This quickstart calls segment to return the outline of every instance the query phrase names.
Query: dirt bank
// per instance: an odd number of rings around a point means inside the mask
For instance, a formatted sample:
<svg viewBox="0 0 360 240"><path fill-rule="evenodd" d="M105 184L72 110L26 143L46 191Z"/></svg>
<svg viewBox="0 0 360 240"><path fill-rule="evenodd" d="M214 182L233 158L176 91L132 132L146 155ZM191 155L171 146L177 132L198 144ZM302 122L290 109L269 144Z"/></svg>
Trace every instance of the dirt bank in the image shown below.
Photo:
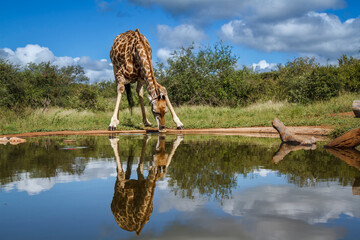
<svg viewBox="0 0 360 240"><path fill-rule="evenodd" d="M280 137L276 131L273 127L244 127L242 128L219 128L197 129L185 129L181 130L171 129L167 129L166 134L193 134L226 135L238 135L256 137L271 137L275 138ZM30 132L26 133L14 134L0 135L0 137L25 137L55 136L70 135L98 135L121 134L144 134L148 132L157 132L157 129L148 129L146 130L127 130L117 131L99 130L77 131L63 131L41 132ZM291 127L291 126L287 128L294 133L298 135L303 135L314 136L319 141L326 141L328 136L332 129L330 127L322 126L307 126Z"/></svg>

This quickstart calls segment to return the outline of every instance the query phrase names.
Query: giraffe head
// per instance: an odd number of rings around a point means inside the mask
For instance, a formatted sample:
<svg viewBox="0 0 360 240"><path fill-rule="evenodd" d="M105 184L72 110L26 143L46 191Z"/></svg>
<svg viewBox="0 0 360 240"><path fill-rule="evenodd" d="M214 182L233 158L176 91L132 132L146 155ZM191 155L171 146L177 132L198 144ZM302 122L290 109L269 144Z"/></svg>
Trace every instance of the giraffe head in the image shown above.
<svg viewBox="0 0 360 240"><path fill-rule="evenodd" d="M151 109L158 126L159 132L166 132L165 121L165 114L168 110L167 109L166 103L165 96L164 94L160 92L159 96L155 99L150 100L152 105Z"/></svg>

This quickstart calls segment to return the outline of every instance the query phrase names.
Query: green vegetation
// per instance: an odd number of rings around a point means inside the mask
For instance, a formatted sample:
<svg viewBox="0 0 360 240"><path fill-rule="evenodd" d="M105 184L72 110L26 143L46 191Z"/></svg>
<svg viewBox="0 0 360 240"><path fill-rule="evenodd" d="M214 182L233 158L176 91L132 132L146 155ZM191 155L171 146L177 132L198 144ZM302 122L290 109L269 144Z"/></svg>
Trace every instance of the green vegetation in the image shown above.
<svg viewBox="0 0 360 240"><path fill-rule="evenodd" d="M334 137L347 130L358 126L358 121L352 117L339 115L337 113L352 111L351 106L353 100L360 99L360 59L344 56L338 60L338 65L322 66L316 63L313 58L298 58L282 66L278 65L278 70L264 73L258 73L246 67L238 69L236 64L239 57L233 55L230 46L219 43L211 47L183 48L174 52L166 65L160 64L154 69L158 82L165 86L180 118L187 128L269 126L274 117L278 117L287 125L325 125L335 127ZM0 59L0 113L2 117L0 124L0 134L35 131L103 129L108 125L114 106L116 94L116 84L110 80L90 84L81 66L57 67L49 63L31 64L23 68ZM123 98L121 103L120 122L119 129L135 129L143 127L139 108L135 108L132 117L129 113L127 101ZM168 127L174 127L169 113L166 117ZM138 106L137 97L134 105ZM152 121L151 113L148 120Z"/></svg>
<svg viewBox="0 0 360 240"><path fill-rule="evenodd" d="M351 116L344 116L339 113L352 111L351 102L356 99L360 99L360 94L347 93L337 97L333 98L328 101L318 101L307 105L284 102L273 102L269 101L250 105L246 107L233 108L229 107L193 106L184 106L176 107L175 110L186 128L207 128L230 127L271 126L272 121L276 116L280 119L287 125L303 126L307 125L311 126L318 125L332 126L338 129L335 134L340 134L348 129L358 127L359 120ZM79 110L59 108L52 107L44 112L40 109L35 110L27 109L19 115L11 110L2 110L0 113L2 117L0 124L1 134L17 133L35 131L68 130L77 130L106 129L112 115L112 111L99 111ZM119 116L120 124L117 129L139 129L144 127L142 120L140 108L135 107L131 116L129 109L121 110ZM174 128L177 126L173 123L170 112L166 116L166 124L168 128ZM150 112L150 107L147 107L148 117L153 126L157 126Z"/></svg>
<svg viewBox="0 0 360 240"><path fill-rule="evenodd" d="M360 89L360 60L343 55L339 60L339 66L321 66L312 58L298 58L282 66L280 64L277 71L262 73L255 72L246 67L240 69L236 68L237 57L232 54L230 47L220 43L211 48L201 48L196 52L193 47L186 48L176 51L168 61L168 68L160 63L156 72L158 81L168 89L169 94L174 102L179 105L205 105L238 107L269 100L276 101L286 101L292 103L308 104L318 101L326 101L346 92L358 93Z"/></svg>

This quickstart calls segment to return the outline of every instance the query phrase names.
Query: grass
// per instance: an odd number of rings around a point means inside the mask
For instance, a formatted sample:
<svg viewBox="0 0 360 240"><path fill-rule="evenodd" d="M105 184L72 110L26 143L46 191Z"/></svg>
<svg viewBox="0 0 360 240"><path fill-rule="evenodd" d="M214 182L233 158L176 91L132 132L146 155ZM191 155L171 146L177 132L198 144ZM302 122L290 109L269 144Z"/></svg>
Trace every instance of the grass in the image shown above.
<svg viewBox="0 0 360 240"><path fill-rule="evenodd" d="M318 102L307 105L293 104L285 102L273 102L271 101L258 103L245 107L232 108L228 107L194 106L182 106L174 109L186 128L217 128L263 126L271 126L272 120L276 117L280 119L285 125L300 126L311 126L320 125L333 127L335 130L333 136L339 135L348 130L359 126L359 119L349 116L344 116L337 114L344 112L352 112L352 101L360 98L360 94L345 94L325 102ZM0 122L0 134L6 134L39 131L72 130L84 130L107 129L113 112L103 112L81 111L71 109L51 108L46 111L28 109L18 115L14 112L7 110L0 110L2 118ZM128 129L139 129L143 128L140 108L138 107L133 110L132 116L127 109L121 110L119 116L120 124L117 129L123 130ZM171 114L169 112L166 117L166 124L168 128L174 128L176 127L171 118ZM148 114L148 118L154 125L156 124L150 112L150 107L147 107Z"/></svg>

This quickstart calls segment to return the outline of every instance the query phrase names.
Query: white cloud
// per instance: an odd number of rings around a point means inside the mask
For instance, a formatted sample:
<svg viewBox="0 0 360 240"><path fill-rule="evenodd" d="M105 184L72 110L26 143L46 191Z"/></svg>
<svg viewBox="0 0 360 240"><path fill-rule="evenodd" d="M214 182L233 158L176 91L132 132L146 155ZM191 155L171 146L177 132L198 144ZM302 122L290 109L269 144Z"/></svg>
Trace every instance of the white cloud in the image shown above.
<svg viewBox="0 0 360 240"><path fill-rule="evenodd" d="M46 47L42 47L36 44L29 44L24 47L20 47L13 51L8 48L4 48L0 49L0 57L20 66L24 66L29 63L33 62L34 63L49 62L60 67L75 65L79 65L84 68L85 74L89 78L91 82L96 82L102 80L111 80L114 78L112 64L105 59L98 60L94 60L87 56L78 57L74 58L66 56L56 57L50 49Z"/></svg>
<svg viewBox="0 0 360 240"><path fill-rule="evenodd" d="M276 63L267 63L267 61L265 60L261 60L257 63L253 63L252 65L252 69L255 71L260 72L266 72L276 69L277 65Z"/></svg>
<svg viewBox="0 0 360 240"><path fill-rule="evenodd" d="M158 36L160 44L164 45L169 48L175 48L183 46L187 46L193 43L194 42L199 42L207 38L206 34L203 31L196 28L192 25L184 24L182 24L172 28L166 25L158 25L157 28Z"/></svg>
<svg viewBox="0 0 360 240"><path fill-rule="evenodd" d="M14 64L25 65L28 63L33 62L33 63L48 62L48 61L52 62L56 59L54 55L48 48L39 46L39 45L28 44L23 48L16 48L15 52L8 48L6 48L0 49L0 57L4 58L14 63Z"/></svg>
<svg viewBox="0 0 360 240"><path fill-rule="evenodd" d="M203 31L198 29L192 25L182 24L172 28L166 25L157 25L157 33L159 42L162 47L158 49L157 53L157 57L163 62L170 57L170 53L175 49L181 47L187 47L193 43L198 44L202 41L208 37Z"/></svg>
<svg viewBox="0 0 360 240"><path fill-rule="evenodd" d="M356 55L360 46L360 18L352 19L342 22L337 16L324 13L310 12L300 17L290 18L280 22L275 22L263 23L241 20L234 20L222 26L220 33L222 38L238 44L242 44L252 48L270 52L274 51L285 52L297 52L303 55L314 55L325 58L335 59L339 57L343 54Z"/></svg>
<svg viewBox="0 0 360 240"><path fill-rule="evenodd" d="M171 55L171 53L172 51L168 49L164 48L160 48L157 52L157 58L162 62L166 62L166 61Z"/></svg>
<svg viewBox="0 0 360 240"><path fill-rule="evenodd" d="M285 19L291 16L300 16L310 11L320 11L328 9L337 9L345 6L345 2L342 0L319 0L315 1L311 0L292 0L290 5L288 0L235 0L224 0L220 1L216 0L184 0L180 1L158 0L128 0L135 4L147 7L155 5L161 6L165 10L169 12L175 17L186 18L190 19L191 22L207 23L222 19L230 19L235 17L239 17L249 19L253 19L270 21Z"/></svg>

